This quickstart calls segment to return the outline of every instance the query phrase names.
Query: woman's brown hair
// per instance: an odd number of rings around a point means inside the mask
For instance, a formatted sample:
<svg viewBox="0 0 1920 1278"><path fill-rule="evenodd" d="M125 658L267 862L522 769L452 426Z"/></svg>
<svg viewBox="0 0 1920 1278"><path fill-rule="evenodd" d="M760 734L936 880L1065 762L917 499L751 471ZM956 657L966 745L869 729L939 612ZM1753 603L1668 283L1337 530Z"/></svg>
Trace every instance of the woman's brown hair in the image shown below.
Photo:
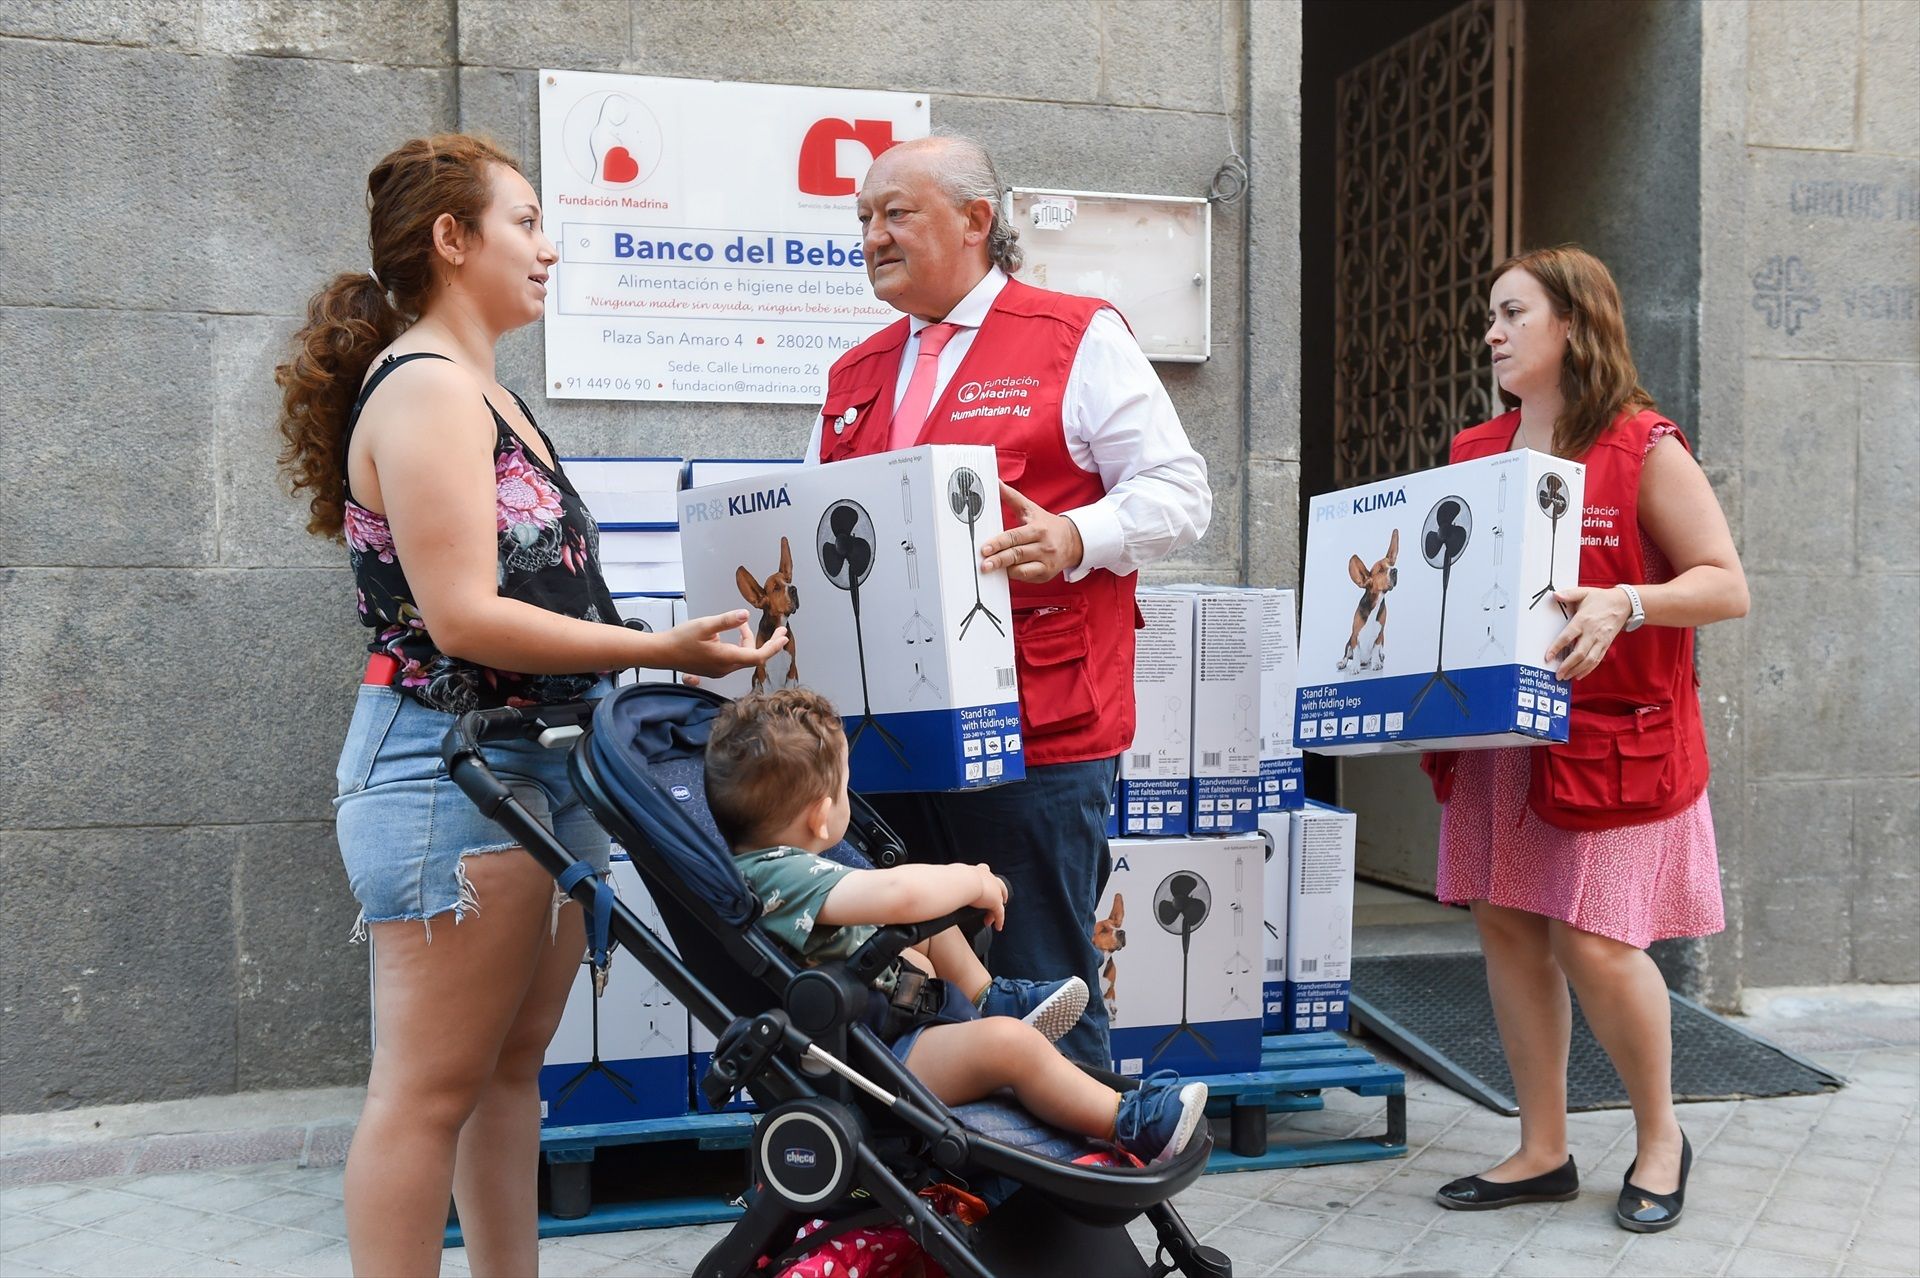
<svg viewBox="0 0 1920 1278"><path fill-rule="evenodd" d="M1607 266L1575 244L1520 252L1495 268L1491 278L1496 282L1511 270L1523 269L1544 287L1557 317L1568 323L1567 346L1561 373L1561 392L1565 404L1554 430L1554 452L1572 459L1585 454L1620 412L1655 408L1655 400L1640 384L1629 346L1619 292ZM1508 409L1518 407L1521 401L1501 388L1500 399Z"/></svg>
<svg viewBox="0 0 1920 1278"><path fill-rule="evenodd" d="M517 162L490 141L469 135L447 134L411 140L381 159L368 176L370 271L340 273L309 301L306 325L294 336L292 357L274 370L283 398L278 427L285 440L278 459L294 494L310 492L308 532L338 538L342 532L347 452L346 421L374 356L418 318L435 279L433 225L442 214L450 214L468 233L476 233L492 198L492 164L518 169Z"/></svg>

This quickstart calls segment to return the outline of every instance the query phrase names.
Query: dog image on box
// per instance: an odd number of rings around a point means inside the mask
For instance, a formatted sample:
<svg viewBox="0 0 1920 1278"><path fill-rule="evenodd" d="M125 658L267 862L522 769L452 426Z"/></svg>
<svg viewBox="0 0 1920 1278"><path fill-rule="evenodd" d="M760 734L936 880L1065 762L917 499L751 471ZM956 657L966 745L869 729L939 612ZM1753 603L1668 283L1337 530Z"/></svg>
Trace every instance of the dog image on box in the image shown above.
<svg viewBox="0 0 1920 1278"><path fill-rule="evenodd" d="M756 645L764 645L781 625L788 626L786 653L789 662L783 685L798 681L796 641L790 618L799 608L797 588L793 583L793 562L789 539L783 535L780 540L779 567L761 584L744 565L736 568L736 583L743 598L750 606L762 610L756 634ZM754 666L751 691L762 692L768 680L765 661Z"/></svg>
<svg viewBox="0 0 1920 1278"><path fill-rule="evenodd" d="M1107 956L1101 971L1102 995L1110 1017L1118 1016L1117 983L1117 967L1113 956L1126 946L1126 934L1124 928L1124 895L1116 893L1111 910L1106 918L1096 920L1091 937L1095 950Z"/></svg>
<svg viewBox="0 0 1920 1278"><path fill-rule="evenodd" d="M1383 670L1385 662L1385 633L1387 618L1386 594L1398 585L1397 562L1399 531L1394 529L1386 554L1369 568L1357 553L1349 558L1349 576L1363 592L1354 614L1351 629L1343 655L1335 668L1342 670ZM1376 623L1371 636L1365 634L1370 623Z"/></svg>

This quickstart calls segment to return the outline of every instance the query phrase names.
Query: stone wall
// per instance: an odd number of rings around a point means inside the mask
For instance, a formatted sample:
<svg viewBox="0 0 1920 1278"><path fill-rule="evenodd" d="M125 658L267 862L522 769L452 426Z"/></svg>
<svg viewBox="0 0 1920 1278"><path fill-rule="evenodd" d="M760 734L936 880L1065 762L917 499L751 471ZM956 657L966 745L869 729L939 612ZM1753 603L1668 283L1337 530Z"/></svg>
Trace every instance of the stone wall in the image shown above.
<svg viewBox="0 0 1920 1278"><path fill-rule="evenodd" d="M1717 817L1737 849L1727 868L1741 975L1747 985L1920 980L1920 863L1920 582L1920 66L1920 10L1899 0L1829 0L1791 5L1760 0L1746 6L1706 4L1708 100L1703 115L1702 436L1713 443L1708 465L1733 519L1754 599L1748 621L1702 631L1702 668L1721 775L1712 791Z"/></svg>
<svg viewBox="0 0 1920 1278"><path fill-rule="evenodd" d="M552 0L534 22L518 0L0 0L0 198L11 224L0 258L0 745L15 764L0 797L0 1112L359 1080L366 1061L365 951L345 944L354 913L331 839L329 795L361 650L342 550L303 534L304 509L276 486L272 372L311 292L333 271L365 267L364 176L374 160L407 136L452 127L493 133L538 172L535 72L540 67L928 91L934 128L980 136L1015 185L1201 195L1233 146L1253 164L1250 195L1216 210L1212 360L1159 368L1214 477L1214 528L1163 574L1219 580L1293 580L1298 476L1298 10L1289 5L1101 0L921 4ZM504 342L500 370L569 453L795 454L811 422L806 408L545 402L538 328Z"/></svg>

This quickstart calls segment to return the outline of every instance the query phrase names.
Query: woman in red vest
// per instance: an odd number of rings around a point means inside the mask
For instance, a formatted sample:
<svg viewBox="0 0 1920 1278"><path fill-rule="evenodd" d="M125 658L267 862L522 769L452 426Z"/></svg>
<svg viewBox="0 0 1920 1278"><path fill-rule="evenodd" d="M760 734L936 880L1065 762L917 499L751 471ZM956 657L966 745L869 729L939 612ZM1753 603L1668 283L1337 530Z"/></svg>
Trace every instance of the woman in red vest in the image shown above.
<svg viewBox="0 0 1920 1278"><path fill-rule="evenodd" d="M1713 934L1724 927L1714 833L1707 799L1708 761L1693 661L1694 627L1747 613L1748 589L1724 514L1682 434L1638 384L1615 284L1604 264L1575 246L1521 253L1496 269L1486 337L1506 413L1455 437L1451 460L1461 461L1524 447L1586 464L1580 585L1555 594L1569 621L1546 657L1572 686L1571 731L1566 745L1429 755L1424 762L1443 804L1438 895L1473 910L1487 964L1489 988L1520 1109L1521 1147L1500 1165L1441 1187L1437 1199L1449 1209L1476 1210L1576 1197L1579 1178L1567 1145L1566 1096L1571 981L1585 1016L1625 1083L1635 1116L1637 1147L1616 1208L1616 1222L1635 1233L1668 1229L1679 1220L1692 1153L1672 1107L1668 988L1645 948L1658 939Z"/></svg>

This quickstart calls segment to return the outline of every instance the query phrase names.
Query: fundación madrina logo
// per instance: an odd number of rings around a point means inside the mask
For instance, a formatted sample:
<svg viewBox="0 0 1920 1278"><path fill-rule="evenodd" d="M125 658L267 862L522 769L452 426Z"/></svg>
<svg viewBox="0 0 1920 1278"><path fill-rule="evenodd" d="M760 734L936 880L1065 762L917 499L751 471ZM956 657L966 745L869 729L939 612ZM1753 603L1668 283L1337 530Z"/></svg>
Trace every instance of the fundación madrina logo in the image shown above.
<svg viewBox="0 0 1920 1278"><path fill-rule="evenodd" d="M649 180L659 167L663 148L662 132L656 116L642 102L620 91L601 91L582 96L568 112L562 127L562 146L568 162L582 178L608 191L626 189Z"/></svg>

